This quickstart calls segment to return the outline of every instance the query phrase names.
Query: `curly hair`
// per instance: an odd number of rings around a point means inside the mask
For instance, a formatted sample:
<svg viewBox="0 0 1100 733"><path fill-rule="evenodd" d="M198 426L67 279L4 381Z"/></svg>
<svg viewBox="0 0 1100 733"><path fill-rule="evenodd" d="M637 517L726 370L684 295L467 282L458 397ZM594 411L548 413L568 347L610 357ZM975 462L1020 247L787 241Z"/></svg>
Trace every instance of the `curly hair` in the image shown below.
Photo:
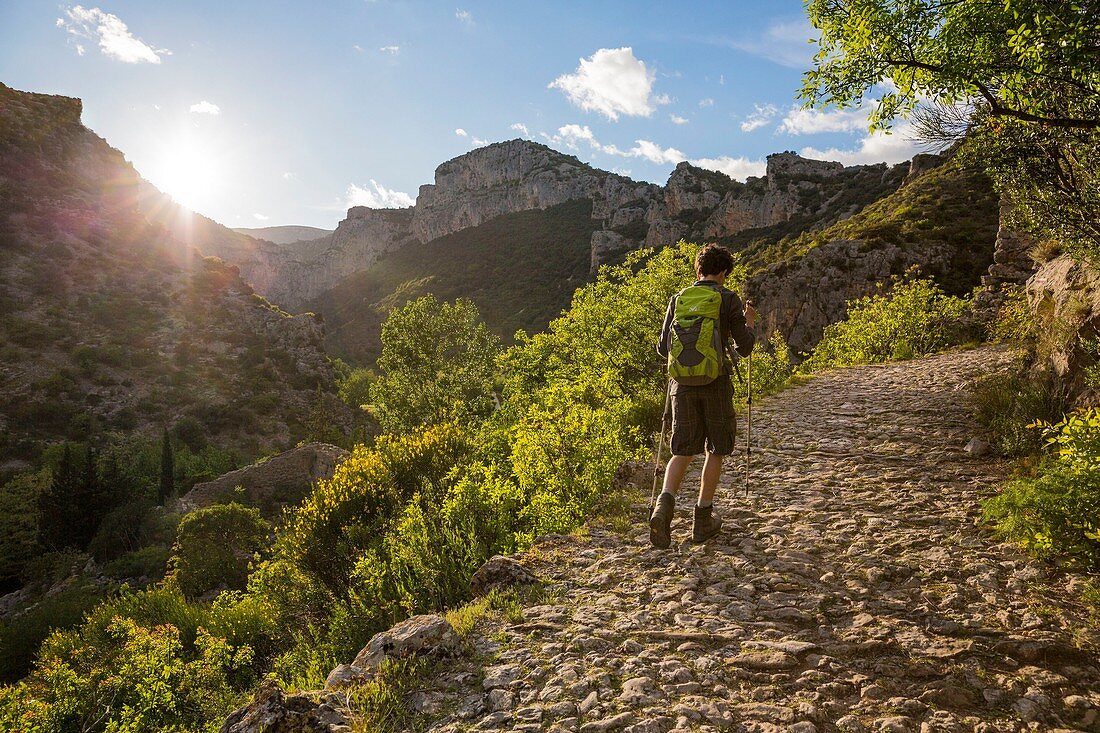
<svg viewBox="0 0 1100 733"><path fill-rule="evenodd" d="M731 271L734 264L733 254L727 248L714 244L706 244L698 253L695 260L695 271L701 277L718 274Z"/></svg>

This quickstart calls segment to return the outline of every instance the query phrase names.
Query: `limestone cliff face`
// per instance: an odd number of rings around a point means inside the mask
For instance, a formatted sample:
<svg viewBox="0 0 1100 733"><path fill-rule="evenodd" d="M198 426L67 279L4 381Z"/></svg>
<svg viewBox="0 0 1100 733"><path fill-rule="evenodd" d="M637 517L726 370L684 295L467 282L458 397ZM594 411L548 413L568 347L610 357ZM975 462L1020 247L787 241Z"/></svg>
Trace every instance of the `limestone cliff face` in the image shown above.
<svg viewBox="0 0 1100 733"><path fill-rule="evenodd" d="M722 241L746 231L777 226L800 216L821 227L853 211L830 208L839 191L858 175L876 180L861 205L900 186L901 176L886 180L886 166L844 167L838 163L808 160L789 152L769 156L766 176L741 183L723 174L680 162L664 187L600 170L539 143L518 139L488 145L445 162L436 169L433 183L421 186L415 206L405 210L376 210L354 206L331 236L288 246L246 238L231 240L224 237L212 243L213 252L240 266L243 276L269 298L289 308L299 308L358 272L368 269L380 255L406 246L417 246L478 225L505 214L549 207L580 199L591 203L591 218L600 223L590 242L591 270L633 248L666 246L684 238L699 241Z"/></svg>
<svg viewBox="0 0 1100 733"><path fill-rule="evenodd" d="M501 214L531 209L541 209L573 200L584 199L593 201L592 218L608 220L629 204L659 197L660 186L636 182L626 177L599 170L545 146L525 140L512 140L486 146L441 164L435 171L435 183L421 186L414 211L413 231L419 241L424 242L479 224Z"/></svg>
<svg viewBox="0 0 1100 733"><path fill-rule="evenodd" d="M894 172L908 177L906 186L862 209L859 213L818 232L808 232L781 242L759 259L765 264L747 283L746 290L761 310L760 334L779 330L796 352L809 350L819 341L826 326L842 319L847 311L847 301L873 294L889 284L892 277L912 272L935 279L944 290L953 295L965 295L980 282L992 261L998 229L998 200L987 177L953 160L940 160L931 168L928 160L920 162L923 169L914 174L908 165Z"/></svg>

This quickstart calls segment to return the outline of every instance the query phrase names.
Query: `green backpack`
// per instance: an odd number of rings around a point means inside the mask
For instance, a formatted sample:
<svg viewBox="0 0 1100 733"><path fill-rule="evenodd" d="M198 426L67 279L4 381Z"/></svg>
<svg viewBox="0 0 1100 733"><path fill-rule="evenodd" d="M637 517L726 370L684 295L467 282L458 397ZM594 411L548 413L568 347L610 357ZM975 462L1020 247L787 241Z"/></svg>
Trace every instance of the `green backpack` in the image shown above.
<svg viewBox="0 0 1100 733"><path fill-rule="evenodd" d="M674 318L670 331L670 346L668 360L669 376L682 385L703 385L714 381L720 374L722 363L722 350L719 323L722 300L721 293L715 288L704 286L689 286L676 295Z"/></svg>

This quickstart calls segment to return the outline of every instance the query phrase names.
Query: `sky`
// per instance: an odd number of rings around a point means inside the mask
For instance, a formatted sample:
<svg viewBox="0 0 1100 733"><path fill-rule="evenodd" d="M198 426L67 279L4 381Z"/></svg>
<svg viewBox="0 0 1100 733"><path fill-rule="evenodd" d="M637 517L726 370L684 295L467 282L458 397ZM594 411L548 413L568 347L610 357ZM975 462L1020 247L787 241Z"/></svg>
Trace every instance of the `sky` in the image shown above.
<svg viewBox="0 0 1100 733"><path fill-rule="evenodd" d="M127 156L141 174L185 205L230 227L256 227L292 224L334 228L350 205L408 207L439 164L484 144L521 137L544 143L602 169L661 184L681 159L740 178L763 174L766 155L787 150L849 164L901 161L920 151L900 126L893 135L867 135L867 110L803 110L797 94L817 46L799 0L740 0L736 2L404 2L396 0L326 0L322 2L107 1L81 4L7 0L0 1L0 81L17 89L82 98L84 123Z"/></svg>

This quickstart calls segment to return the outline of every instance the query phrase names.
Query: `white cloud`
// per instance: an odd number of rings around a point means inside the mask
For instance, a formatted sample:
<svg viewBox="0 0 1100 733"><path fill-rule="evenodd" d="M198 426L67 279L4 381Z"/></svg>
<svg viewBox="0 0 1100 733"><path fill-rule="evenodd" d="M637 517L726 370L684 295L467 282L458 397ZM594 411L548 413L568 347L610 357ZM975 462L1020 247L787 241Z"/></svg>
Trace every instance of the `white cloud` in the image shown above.
<svg viewBox="0 0 1100 733"><path fill-rule="evenodd" d="M727 156L722 156L717 158L706 158L694 159L689 162L699 167L724 173L734 179L743 180L749 176L763 176L766 172L766 160L753 160L742 157L735 158Z"/></svg>
<svg viewBox="0 0 1100 733"><path fill-rule="evenodd" d="M630 46L616 49L603 48L598 50L590 57L580 59L579 66L574 73L562 75L549 84L548 88L560 89L574 105L585 111L596 111L611 120L617 120L620 115L649 117L655 110L657 105L668 103L667 95L661 95L655 98L652 93L655 74L646 67L645 63L635 57Z"/></svg>
<svg viewBox="0 0 1100 733"><path fill-rule="evenodd" d="M809 41L818 37L818 31L804 18L796 21L777 22L772 24L757 38L728 40L721 41L722 45L727 45L742 51L765 58L783 66L804 69L811 67L816 46Z"/></svg>
<svg viewBox="0 0 1100 733"><path fill-rule="evenodd" d="M674 124L679 125L683 125L688 123L689 121L687 118L681 117L675 114L670 114L670 119Z"/></svg>
<svg viewBox="0 0 1100 733"><path fill-rule="evenodd" d="M473 144L478 147L485 146L489 144L489 140L479 138L475 136L472 139Z"/></svg>
<svg viewBox="0 0 1100 733"><path fill-rule="evenodd" d="M289 181L297 178L296 174L289 171L287 171L282 174L282 178Z"/></svg>
<svg viewBox="0 0 1100 733"><path fill-rule="evenodd" d="M755 109L753 113L749 114L741 124L740 127L743 132L750 132L766 125L774 118L778 111L776 106L770 103L764 105L754 104Z"/></svg>
<svg viewBox="0 0 1100 733"><path fill-rule="evenodd" d="M346 195L346 207L359 206L366 206L372 208L405 208L415 205L415 200L406 193L386 188L372 178L368 187L361 187L355 184L349 184Z"/></svg>
<svg viewBox="0 0 1100 733"><path fill-rule="evenodd" d="M822 160L837 161L847 165L873 164L883 162L894 164L910 159L916 154L922 151L922 146L915 138L914 131L911 122L894 126L893 134L877 133L865 135L854 149L843 150L835 147L823 150L812 147L805 147L798 153L804 157Z"/></svg>
<svg viewBox="0 0 1100 733"><path fill-rule="evenodd" d="M386 53L392 55L397 55L400 51L400 47L397 45L387 45L379 48L379 52Z"/></svg>
<svg viewBox="0 0 1100 733"><path fill-rule="evenodd" d="M104 55L126 63L161 63L161 56L171 54L166 49L155 49L132 35L124 22L117 16L103 11L98 8L87 8L77 5L65 10L65 17L57 19L57 26L63 28L74 37L98 41L99 48ZM84 46L76 44L78 55L84 55Z"/></svg>
<svg viewBox="0 0 1100 733"><path fill-rule="evenodd" d="M465 24L469 25L473 25L474 22L471 13L467 10L460 9L456 9L455 16L459 21Z"/></svg>
<svg viewBox="0 0 1100 733"><path fill-rule="evenodd" d="M646 140L636 140L636 145L625 153L631 157L640 157L657 164L674 164L687 159L681 151L671 147L663 148L656 143Z"/></svg>
<svg viewBox="0 0 1100 733"><path fill-rule="evenodd" d="M269 217L260 213L254 213L253 218L260 221L265 221L269 220Z"/></svg>
<svg viewBox="0 0 1100 733"><path fill-rule="evenodd" d="M360 53L363 53L365 49L361 46L358 44L353 44L353 49Z"/></svg>
<svg viewBox="0 0 1100 733"><path fill-rule="evenodd" d="M845 109L836 109L825 111L814 109L803 109L795 106L788 111L777 131L793 135L813 134L827 132L850 132L867 129L869 109L865 108Z"/></svg>
<svg viewBox="0 0 1100 733"><path fill-rule="evenodd" d="M714 98L705 98L700 100L698 104L699 108L706 108L714 106L715 102Z"/></svg>
<svg viewBox="0 0 1100 733"><path fill-rule="evenodd" d="M580 144L584 143L593 150L617 157L642 159L658 165L676 164L685 160L699 167L722 172L731 177L743 180L746 176L763 176L766 170L766 161L728 157L690 159L681 151L672 147L663 147L655 142L642 139L635 140L635 146L625 150L613 144L603 144L598 141L589 127L575 124L568 124L559 128L555 135L540 134L551 144L564 146L572 150L579 150ZM624 175L630 175L630 171L615 168L611 171Z"/></svg>
<svg viewBox="0 0 1100 733"><path fill-rule="evenodd" d="M530 137L529 130L525 124L516 122L512 124L510 128L511 129L520 133L525 137Z"/></svg>
<svg viewBox="0 0 1100 733"><path fill-rule="evenodd" d="M468 134L464 129L460 128L455 128L454 133L458 136L462 137L466 137L469 135Z"/></svg>
<svg viewBox="0 0 1100 733"><path fill-rule="evenodd" d="M220 114L220 110L219 106L206 100L203 100L190 106L190 112L215 116Z"/></svg>
<svg viewBox="0 0 1100 733"><path fill-rule="evenodd" d="M589 127L575 124L568 124L559 128L556 135L552 136L547 136L549 141L555 144L563 145L572 150L578 150L578 142L586 142L596 149L602 149L602 146L595 140L594 135Z"/></svg>

